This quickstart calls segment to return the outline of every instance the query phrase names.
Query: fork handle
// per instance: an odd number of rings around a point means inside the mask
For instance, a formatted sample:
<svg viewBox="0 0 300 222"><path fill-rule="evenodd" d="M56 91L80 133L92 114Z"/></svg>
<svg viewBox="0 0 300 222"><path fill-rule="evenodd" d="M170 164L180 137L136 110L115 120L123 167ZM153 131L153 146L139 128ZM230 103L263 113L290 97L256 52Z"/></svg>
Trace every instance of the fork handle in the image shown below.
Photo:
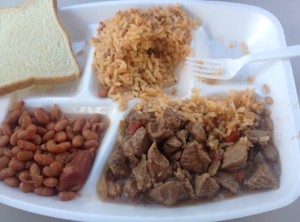
<svg viewBox="0 0 300 222"><path fill-rule="evenodd" d="M289 58L293 57L300 56L300 45L294 45L296 46L291 46L274 50L272 50L265 52L250 54L247 55L243 57L242 58L248 62L253 62L267 60L271 59L284 58Z"/></svg>

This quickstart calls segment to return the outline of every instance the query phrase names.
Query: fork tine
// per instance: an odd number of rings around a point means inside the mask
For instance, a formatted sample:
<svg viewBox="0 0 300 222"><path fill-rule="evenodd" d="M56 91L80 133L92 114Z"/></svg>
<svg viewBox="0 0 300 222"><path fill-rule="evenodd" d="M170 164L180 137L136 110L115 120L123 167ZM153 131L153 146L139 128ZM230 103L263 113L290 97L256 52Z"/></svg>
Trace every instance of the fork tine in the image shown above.
<svg viewBox="0 0 300 222"><path fill-rule="evenodd" d="M187 64L193 67L201 69L217 70L221 69L223 67L219 64L220 65L205 64L199 64L194 62L186 61L186 65Z"/></svg>
<svg viewBox="0 0 300 222"><path fill-rule="evenodd" d="M210 59L205 59L201 60L203 59L198 59L190 57L186 57L186 60L192 62L199 64L206 64L217 65L221 66L221 62L219 61L214 60Z"/></svg>

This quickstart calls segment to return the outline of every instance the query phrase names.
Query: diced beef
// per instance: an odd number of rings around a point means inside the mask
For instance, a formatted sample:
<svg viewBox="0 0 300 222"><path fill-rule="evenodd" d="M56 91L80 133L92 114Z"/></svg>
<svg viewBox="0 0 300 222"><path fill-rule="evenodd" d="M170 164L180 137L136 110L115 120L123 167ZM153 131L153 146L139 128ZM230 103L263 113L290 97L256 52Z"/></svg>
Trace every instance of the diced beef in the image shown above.
<svg viewBox="0 0 300 222"><path fill-rule="evenodd" d="M159 141L169 137L173 135L173 131L172 130L168 128L164 128L160 127L159 126L156 122L149 122L146 126L147 133L148 133L151 139L151 140L155 141Z"/></svg>
<svg viewBox="0 0 300 222"><path fill-rule="evenodd" d="M156 142L153 142L153 143L148 151L148 170L149 174L152 179L153 182L157 182L162 181L167 178L170 173L170 168L168 159L162 154L160 152L157 147L157 146Z"/></svg>
<svg viewBox="0 0 300 222"><path fill-rule="evenodd" d="M250 141L255 144L257 143L263 145L268 144L266 143L270 140L270 136L268 131L261 130L255 129L251 130L247 130L245 133L245 134Z"/></svg>
<svg viewBox="0 0 300 222"><path fill-rule="evenodd" d="M184 170L179 167L178 166L175 172L174 170L174 175L178 180L182 181L186 179L191 180L192 177L190 173L186 170Z"/></svg>
<svg viewBox="0 0 300 222"><path fill-rule="evenodd" d="M248 155L247 148L248 150L247 146L237 143L227 148L224 154L224 157L223 162L221 168L224 169L233 171L245 167Z"/></svg>
<svg viewBox="0 0 300 222"><path fill-rule="evenodd" d="M181 141L183 148L186 144L186 142L188 135L188 131L186 130L178 130L180 131L176 132L176 137Z"/></svg>
<svg viewBox="0 0 300 222"><path fill-rule="evenodd" d="M147 190L148 189L152 186L151 182L151 178L148 172L147 167L146 155L144 155L143 154L142 159L138 164L137 166L132 169L132 175L134 176L137 183L137 186L138 190L143 191Z"/></svg>
<svg viewBox="0 0 300 222"><path fill-rule="evenodd" d="M172 136L168 138L164 144L163 148L164 152L168 154L173 153L178 150L182 147L182 143L176 136Z"/></svg>
<svg viewBox="0 0 300 222"><path fill-rule="evenodd" d="M151 144L150 140L144 127L140 127L135 133L135 134L124 142L124 155L134 162L137 162L137 159L147 152Z"/></svg>
<svg viewBox="0 0 300 222"><path fill-rule="evenodd" d="M168 107L166 107L163 111L160 116L157 117L157 122L159 126L159 128L165 128L170 129L174 131L178 129L179 129L182 124L182 120L183 120L182 116L181 116L175 112L172 108Z"/></svg>
<svg viewBox="0 0 300 222"><path fill-rule="evenodd" d="M255 190L270 189L270 188L274 189L279 187L279 178L277 174L275 172L266 162L259 164L251 176L245 180L244 184L247 189L250 190Z"/></svg>
<svg viewBox="0 0 300 222"><path fill-rule="evenodd" d="M264 146L262 146L262 153L264 157L265 160L269 162L274 164L279 162L279 157L278 150L273 146L269 144L268 144Z"/></svg>
<svg viewBox="0 0 300 222"><path fill-rule="evenodd" d="M132 177L128 179L125 183L123 189L123 191L126 197L130 199L135 198L140 192L140 190L138 189L136 180Z"/></svg>
<svg viewBox="0 0 300 222"><path fill-rule="evenodd" d="M214 176L217 172L219 169L221 165L221 160L212 160L212 161L208 168L208 172L210 176Z"/></svg>
<svg viewBox="0 0 300 222"><path fill-rule="evenodd" d="M93 147L92 149L86 150L81 151L76 153L75 154L71 161L64 168L60 176L59 190L62 191L69 190L76 191L80 189L85 183L92 165L95 155L95 150Z"/></svg>
<svg viewBox="0 0 300 222"><path fill-rule="evenodd" d="M144 123L146 122L155 120L155 116L153 112L141 113L139 113L134 110L132 111L128 114L128 115L126 119L129 123L133 121L142 121Z"/></svg>
<svg viewBox="0 0 300 222"><path fill-rule="evenodd" d="M181 156L180 163L180 164L182 168L194 173L202 173L206 172L208 166L211 161L211 160L207 152L203 149L203 145L198 143L195 139L194 141L187 143L186 147L185 147Z"/></svg>
<svg viewBox="0 0 300 222"><path fill-rule="evenodd" d="M203 125L201 122L196 122L194 123L190 121L187 125L186 128L191 135L199 142L205 142L207 138L206 135Z"/></svg>
<svg viewBox="0 0 300 222"><path fill-rule="evenodd" d="M272 132L274 128L273 122L270 116L269 115L265 115L262 119L261 117L260 126L260 128L267 131Z"/></svg>
<svg viewBox="0 0 300 222"><path fill-rule="evenodd" d="M196 175L194 179L194 188L196 196L201 197L206 197L210 198L214 196L219 192L220 188L220 187L214 178L213 178L207 173L205 173L201 175Z"/></svg>
<svg viewBox="0 0 300 222"><path fill-rule="evenodd" d="M129 168L126 163L126 158L123 153L123 148L120 146L114 149L108 161L108 164L113 174L117 177L122 177L127 176L131 173L130 172Z"/></svg>
<svg viewBox="0 0 300 222"><path fill-rule="evenodd" d="M191 184L187 181L182 182L180 181L174 180L170 180L161 185L154 188L149 192L149 196L154 202L168 206L172 206L182 201L189 199L192 195L193 191L191 190L193 189Z"/></svg>
<svg viewBox="0 0 300 222"><path fill-rule="evenodd" d="M169 157L171 161L177 162L177 160L178 162L181 157L182 153L182 151L180 150L174 153Z"/></svg>
<svg viewBox="0 0 300 222"><path fill-rule="evenodd" d="M230 192L234 194L237 194L239 190L239 185L238 183L235 179L233 174L231 173L225 172L223 171L219 171L216 175L215 177L219 185Z"/></svg>
<svg viewBox="0 0 300 222"><path fill-rule="evenodd" d="M100 181L97 186L97 190L101 197L105 199L116 199L120 197L122 193L122 189L120 184L118 182L111 180L110 176L108 175L111 173L106 173L108 174L104 174L101 178Z"/></svg>

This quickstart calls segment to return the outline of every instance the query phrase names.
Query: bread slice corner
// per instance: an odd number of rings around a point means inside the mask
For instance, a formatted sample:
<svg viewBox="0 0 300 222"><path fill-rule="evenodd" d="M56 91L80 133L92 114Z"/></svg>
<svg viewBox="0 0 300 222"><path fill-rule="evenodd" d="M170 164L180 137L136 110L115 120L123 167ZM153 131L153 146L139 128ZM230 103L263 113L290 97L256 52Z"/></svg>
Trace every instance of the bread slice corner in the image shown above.
<svg viewBox="0 0 300 222"><path fill-rule="evenodd" d="M16 90L28 87L35 84L58 84L67 82L79 78L80 74L80 67L74 55L69 38L59 21L57 14L55 0L28 0L17 8L12 8L0 9L0 73L0 95L6 94Z"/></svg>

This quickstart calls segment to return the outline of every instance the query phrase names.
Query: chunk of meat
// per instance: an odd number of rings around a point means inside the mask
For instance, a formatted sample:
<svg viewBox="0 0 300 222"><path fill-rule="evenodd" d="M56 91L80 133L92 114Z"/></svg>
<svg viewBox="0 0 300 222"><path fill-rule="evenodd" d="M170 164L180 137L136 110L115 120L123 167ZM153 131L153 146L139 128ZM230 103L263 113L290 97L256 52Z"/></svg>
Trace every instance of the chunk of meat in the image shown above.
<svg viewBox="0 0 300 222"><path fill-rule="evenodd" d="M182 181L186 179L191 180L192 177L190 173L186 170L184 170L179 167L178 166L175 172L174 170L174 175L178 180Z"/></svg>
<svg viewBox="0 0 300 222"><path fill-rule="evenodd" d="M114 149L108 161L108 164L113 174L117 177L122 177L127 176L131 173L130 172L128 165L126 163L126 157L123 153L123 148L120 146Z"/></svg>
<svg viewBox="0 0 300 222"><path fill-rule="evenodd" d="M221 168L224 169L233 171L245 167L248 155L247 149L248 150L247 146L237 143L227 148L224 154L224 157L223 162Z"/></svg>
<svg viewBox="0 0 300 222"><path fill-rule="evenodd" d="M135 133L135 134L124 142L124 155L134 162L138 161L137 160L137 158L141 158L140 157L147 152L151 144L151 142L144 127L140 127Z"/></svg>
<svg viewBox="0 0 300 222"><path fill-rule="evenodd" d="M167 128L163 128L159 127L159 125L155 122L149 122L146 126L147 133L148 133L151 140L156 141L160 141L173 135L173 131L171 129Z"/></svg>
<svg viewBox="0 0 300 222"><path fill-rule="evenodd" d="M269 162L274 164L278 162L279 161L279 157L278 150L273 146L269 144L268 144L264 146L262 146L262 153L264 157L265 160Z"/></svg>
<svg viewBox="0 0 300 222"><path fill-rule="evenodd" d="M141 121L139 122L145 123L149 121L154 121L155 119L155 114L152 112L143 113L139 113L134 110L132 111L131 111L128 115L126 119L128 122L137 121Z"/></svg>
<svg viewBox="0 0 300 222"><path fill-rule="evenodd" d="M183 182L175 180L171 180L166 182L165 183L154 188L149 192L149 196L154 202L168 206L172 206L180 202L188 199L192 197L193 189L191 184L187 181Z"/></svg>
<svg viewBox="0 0 300 222"><path fill-rule="evenodd" d="M196 122L194 123L190 121L187 125L186 128L191 135L199 142L203 142L206 141L207 138L206 135L203 125L201 122Z"/></svg>
<svg viewBox="0 0 300 222"><path fill-rule="evenodd" d="M235 131L233 132L226 137L224 138L225 142L229 143L230 142L235 142L239 140L240 136L240 132L239 131Z"/></svg>
<svg viewBox="0 0 300 222"><path fill-rule="evenodd" d="M137 166L132 169L132 174L134 177L137 183L137 186L138 190L142 191L146 191L148 189L152 186L151 179L151 178L148 172L147 166L148 164L146 160L146 155L144 155L143 154L142 159L138 164Z"/></svg>
<svg viewBox="0 0 300 222"><path fill-rule="evenodd" d="M165 128L170 129L174 131L180 128L182 123L183 117L178 114L170 107L166 107L161 114L157 118L157 122L159 126L159 128Z"/></svg>
<svg viewBox="0 0 300 222"><path fill-rule="evenodd" d="M212 160L212 161L208 168L208 172L210 176L214 176L217 172L219 169L221 165L221 161L219 160Z"/></svg>
<svg viewBox="0 0 300 222"><path fill-rule="evenodd" d="M275 189L279 187L279 178L277 174L275 172L268 164L264 162L259 164L251 176L245 180L244 184L247 189L250 190L254 190L271 189Z"/></svg>
<svg viewBox="0 0 300 222"><path fill-rule="evenodd" d="M60 176L59 181L60 181L59 186L59 191L67 191L65 190L72 191L78 191L84 184L85 183L92 165L95 155L95 150L93 147L92 149L80 151L76 153L75 154L72 160L66 166L63 170Z"/></svg>
<svg viewBox="0 0 300 222"><path fill-rule="evenodd" d="M170 168L168 159L162 154L160 152L157 147L157 146L156 142L153 142L153 143L148 151L148 171L150 176L151 176L153 183L162 181L167 178L170 173Z"/></svg>
<svg viewBox="0 0 300 222"><path fill-rule="evenodd" d="M194 181L194 188L196 196L201 197L206 197L210 198L214 196L219 192L220 188L220 187L214 178L213 178L207 173L205 173L201 175L196 175Z"/></svg>
<svg viewBox="0 0 300 222"><path fill-rule="evenodd" d="M136 197L140 192L140 190L138 189L136 180L133 178L129 178L125 183L123 189L124 194L127 198L131 199Z"/></svg>
<svg viewBox="0 0 300 222"><path fill-rule="evenodd" d="M219 185L230 192L234 194L237 194L239 190L239 184L235 179L232 173L225 172L223 171L219 171L216 175L215 177Z"/></svg>
<svg viewBox="0 0 300 222"><path fill-rule="evenodd" d="M181 142L183 147L185 146L187 142L186 142L188 135L188 131L186 130L178 130L180 131L176 132L176 136Z"/></svg>
<svg viewBox="0 0 300 222"><path fill-rule="evenodd" d="M164 144L163 149L165 153L169 154L173 153L181 148L182 144L182 143L176 136L172 136L168 138Z"/></svg>
<svg viewBox="0 0 300 222"><path fill-rule="evenodd" d="M185 147L181 156L180 163L180 164L182 168L194 173L202 173L206 172L208 166L211 161L211 160L207 152L203 149L203 145L198 143L195 139L194 141L187 143L186 147Z"/></svg>
<svg viewBox="0 0 300 222"><path fill-rule="evenodd" d="M122 193L122 189L120 184L119 183L109 179L109 173L105 173L101 178L98 184L97 185L97 191L102 198L110 200L111 199L116 199L120 197Z"/></svg>
<svg viewBox="0 0 300 222"><path fill-rule="evenodd" d="M134 135L137 130L138 129L143 126L143 122L139 120L134 120L130 122L129 123L126 129L125 128L125 133L128 135Z"/></svg>
<svg viewBox="0 0 300 222"><path fill-rule="evenodd" d="M257 143L263 145L268 144L266 143L270 140L270 136L268 131L261 130L255 129L251 130L247 130L245 133L245 134L250 141L255 144Z"/></svg>

